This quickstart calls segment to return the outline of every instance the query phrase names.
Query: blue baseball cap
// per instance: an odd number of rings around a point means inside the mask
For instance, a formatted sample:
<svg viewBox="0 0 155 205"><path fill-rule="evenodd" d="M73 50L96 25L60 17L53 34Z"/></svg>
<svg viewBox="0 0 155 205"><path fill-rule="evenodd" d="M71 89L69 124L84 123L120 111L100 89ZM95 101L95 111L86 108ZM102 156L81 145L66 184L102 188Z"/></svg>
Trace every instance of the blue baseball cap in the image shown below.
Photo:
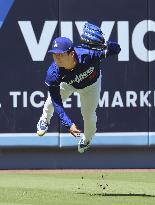
<svg viewBox="0 0 155 205"><path fill-rule="evenodd" d="M59 37L55 39L52 44L52 49L47 52L52 53L64 53L72 49L73 48L73 44L71 40L69 38L63 37Z"/></svg>

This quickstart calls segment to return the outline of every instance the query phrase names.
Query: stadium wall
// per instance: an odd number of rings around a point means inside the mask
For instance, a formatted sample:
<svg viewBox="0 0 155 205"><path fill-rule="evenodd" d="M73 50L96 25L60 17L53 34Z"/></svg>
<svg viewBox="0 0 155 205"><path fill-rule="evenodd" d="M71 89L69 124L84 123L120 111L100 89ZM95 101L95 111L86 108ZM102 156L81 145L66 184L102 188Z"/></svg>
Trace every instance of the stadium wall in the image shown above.
<svg viewBox="0 0 155 205"><path fill-rule="evenodd" d="M141 0L133 1L125 0L112 1L98 0L94 1L86 0L76 0L72 1L68 0L48 0L40 1L0 0L0 68L1 72L0 81L0 168L90 168L121 168L125 167L132 168L154 168L155 164L153 159L155 147L155 83L154 78L155 74L155 16L154 12L155 2L150 0ZM47 96L47 92L44 82L47 70L52 60L51 56L47 52L53 39L58 36L65 36L74 41L75 45L79 45L83 26L87 21L101 27L106 39L117 41L120 45L122 50L118 56L104 60L101 65L102 73L102 88L97 113L98 118L96 135L93 139L91 151L83 155L77 153L77 146L78 140L70 136L65 128L61 126L55 114L52 119L48 134L44 138L39 138L36 134L36 125L41 114L43 105ZM83 120L80 111L80 101L78 93L74 93L64 104L66 111L73 120L78 124L80 129L83 130Z"/></svg>

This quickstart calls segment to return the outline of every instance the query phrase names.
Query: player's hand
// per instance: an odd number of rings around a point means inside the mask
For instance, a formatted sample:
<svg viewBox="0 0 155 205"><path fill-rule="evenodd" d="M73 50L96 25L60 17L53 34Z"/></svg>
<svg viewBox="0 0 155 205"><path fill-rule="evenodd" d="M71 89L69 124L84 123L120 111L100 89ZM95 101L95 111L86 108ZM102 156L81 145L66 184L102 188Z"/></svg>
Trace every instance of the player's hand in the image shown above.
<svg viewBox="0 0 155 205"><path fill-rule="evenodd" d="M76 125L73 123L69 130L70 133L75 137L80 137L80 135L81 131L77 129Z"/></svg>

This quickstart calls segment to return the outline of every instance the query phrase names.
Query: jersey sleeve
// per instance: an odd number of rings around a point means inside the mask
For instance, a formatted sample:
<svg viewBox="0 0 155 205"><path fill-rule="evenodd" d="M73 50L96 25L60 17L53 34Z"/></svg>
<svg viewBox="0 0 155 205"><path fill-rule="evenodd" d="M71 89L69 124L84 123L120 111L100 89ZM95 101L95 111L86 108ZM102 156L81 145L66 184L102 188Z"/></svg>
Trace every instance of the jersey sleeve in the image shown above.
<svg viewBox="0 0 155 205"><path fill-rule="evenodd" d="M70 128L72 124L73 124L71 120L67 115L64 110L62 101L60 93L60 82L61 84L60 74L59 70L55 63L52 63L47 72L46 79L45 78L45 83L48 87L50 94L54 109L55 113L57 114L59 118L61 123L68 129Z"/></svg>
<svg viewBox="0 0 155 205"><path fill-rule="evenodd" d="M46 75L45 84L48 86L57 86L60 84L59 75L60 77L59 73L59 70L58 70L56 65L53 63L52 63L48 70Z"/></svg>
<svg viewBox="0 0 155 205"><path fill-rule="evenodd" d="M54 108L54 110L58 116L60 120L60 121L62 124L63 125L68 129L73 125L71 124L73 124L71 120L65 112L64 110L62 101L60 93L60 86L50 86L49 89L50 94L51 98Z"/></svg>

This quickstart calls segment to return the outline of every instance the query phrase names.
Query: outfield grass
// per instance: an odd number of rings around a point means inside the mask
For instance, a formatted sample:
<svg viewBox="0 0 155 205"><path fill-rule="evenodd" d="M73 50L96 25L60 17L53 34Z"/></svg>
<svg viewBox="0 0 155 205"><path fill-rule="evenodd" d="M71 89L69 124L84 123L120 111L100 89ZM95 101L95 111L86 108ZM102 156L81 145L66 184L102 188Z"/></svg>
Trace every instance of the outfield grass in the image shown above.
<svg viewBox="0 0 155 205"><path fill-rule="evenodd" d="M0 205L68 205L129 205L155 205L155 172L125 172L121 173L115 172L98 172L96 173L53 173L19 174L0 174Z"/></svg>

